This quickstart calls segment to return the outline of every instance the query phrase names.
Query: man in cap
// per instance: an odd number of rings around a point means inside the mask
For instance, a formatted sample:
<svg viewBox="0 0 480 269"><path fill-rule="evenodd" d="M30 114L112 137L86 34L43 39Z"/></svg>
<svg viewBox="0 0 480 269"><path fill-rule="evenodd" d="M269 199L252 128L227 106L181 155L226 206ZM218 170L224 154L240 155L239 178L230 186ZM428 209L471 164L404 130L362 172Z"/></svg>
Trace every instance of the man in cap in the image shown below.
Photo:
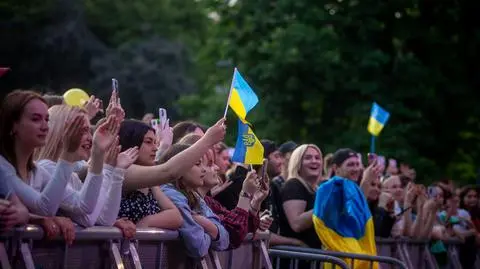
<svg viewBox="0 0 480 269"><path fill-rule="evenodd" d="M336 151L333 155L331 160L332 164L332 167L334 175L342 177L357 182L359 181L362 175L362 171L360 161L356 152L351 149L347 148L343 148Z"/></svg>

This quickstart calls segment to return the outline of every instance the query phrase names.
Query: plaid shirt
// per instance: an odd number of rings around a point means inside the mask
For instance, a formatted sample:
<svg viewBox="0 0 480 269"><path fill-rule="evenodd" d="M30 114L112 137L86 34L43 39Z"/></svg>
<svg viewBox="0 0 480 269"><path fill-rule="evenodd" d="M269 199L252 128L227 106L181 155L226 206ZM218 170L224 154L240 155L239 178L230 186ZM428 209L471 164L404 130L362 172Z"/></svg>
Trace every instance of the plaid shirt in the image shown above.
<svg viewBox="0 0 480 269"><path fill-rule="evenodd" d="M233 210L229 210L224 207L216 200L209 196L205 196L204 199L207 204L211 209L219 218L221 222L225 228L228 232L230 237L230 249L234 248L238 248L242 243L248 232L255 233L259 226L260 221L259 216L238 207L234 208Z"/></svg>

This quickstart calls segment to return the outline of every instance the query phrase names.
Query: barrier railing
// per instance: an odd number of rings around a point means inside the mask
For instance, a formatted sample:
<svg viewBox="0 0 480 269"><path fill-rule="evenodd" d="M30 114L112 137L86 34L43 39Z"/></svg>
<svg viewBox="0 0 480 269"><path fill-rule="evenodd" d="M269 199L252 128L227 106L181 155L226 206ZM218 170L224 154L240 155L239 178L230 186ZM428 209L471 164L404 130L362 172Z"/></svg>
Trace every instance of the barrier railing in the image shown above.
<svg viewBox="0 0 480 269"><path fill-rule="evenodd" d="M76 268L80 269L93 268L121 268L189 268L193 267L208 268L264 268L271 268L266 242L269 238L269 233L265 232L256 233L255 238L250 233L238 249L221 252L210 251L208 256L200 260L193 260L184 255L183 244L179 239L178 232L158 229L137 229L136 236L130 240L125 240L120 230L113 227L94 227L77 230L74 243L70 246L66 245L61 237L50 240L43 240L44 232L39 226L29 225L0 234L0 256L1 268L24 268L28 269L43 268Z"/></svg>
<svg viewBox="0 0 480 269"><path fill-rule="evenodd" d="M276 246L272 249L278 250L282 250L296 252L315 254L326 255L344 259L348 259L351 261L348 265L352 268L361 268L357 266L355 261L361 261L368 262L370 268L373 268L374 263L382 264L386 264L402 269L407 269L407 266L401 261L397 259L389 257L379 256L372 256L359 254L339 252L327 251L318 249L298 247L288 246Z"/></svg>
<svg viewBox="0 0 480 269"><path fill-rule="evenodd" d="M270 259L275 259L276 269L280 269L280 258L285 258L289 259L289 268L295 269L299 268L299 260L310 262L310 268L322 268L321 266L324 264L331 264L333 269L337 268L337 266L342 269L349 269L350 267L342 260L338 258L331 256L324 255L290 251L274 249L269 249Z"/></svg>
<svg viewBox="0 0 480 269"><path fill-rule="evenodd" d="M397 268L439 269L435 256L430 252L430 242L423 240L415 240L402 238L396 239L389 239L377 238L377 257L324 251L314 249L283 246L268 249L269 232L256 233L255 238L250 233L238 249L219 252L211 251L205 259L197 261L192 260L183 255L183 246L178 236L178 232L158 229L138 229L135 238L125 241L120 230L110 227L93 227L86 229L77 229L76 238L72 246L67 246L61 237L50 240L43 240L44 236L43 230L36 226L30 225L4 233L0 235L0 262L1 268L24 268L28 269L43 268L106 268L112 265L117 268L180 268L192 265L205 268L222 268L226 269L247 268L259 269L264 268L272 268L271 257L272 249L275 254L277 250L288 251L296 253L301 252L314 255L324 255L340 258L352 258L374 262L385 263ZM460 241L445 241L448 268L461 268L459 249ZM480 256L476 262L480 263Z"/></svg>

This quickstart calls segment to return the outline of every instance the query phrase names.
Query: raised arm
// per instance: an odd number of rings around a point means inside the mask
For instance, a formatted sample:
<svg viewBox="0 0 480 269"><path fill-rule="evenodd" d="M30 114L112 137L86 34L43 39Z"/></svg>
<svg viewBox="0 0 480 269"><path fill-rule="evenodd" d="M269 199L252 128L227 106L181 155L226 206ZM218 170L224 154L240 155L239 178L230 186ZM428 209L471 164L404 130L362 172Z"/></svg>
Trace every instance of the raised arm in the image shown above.
<svg viewBox="0 0 480 269"><path fill-rule="evenodd" d="M209 128L203 137L189 148L178 154L165 163L160 165L152 166L145 166L133 165L126 171L124 187L126 191L131 191L143 188L148 188L168 183L178 178L184 171L189 169L214 145L223 140L226 128L224 125L225 119L221 119L216 124Z"/></svg>

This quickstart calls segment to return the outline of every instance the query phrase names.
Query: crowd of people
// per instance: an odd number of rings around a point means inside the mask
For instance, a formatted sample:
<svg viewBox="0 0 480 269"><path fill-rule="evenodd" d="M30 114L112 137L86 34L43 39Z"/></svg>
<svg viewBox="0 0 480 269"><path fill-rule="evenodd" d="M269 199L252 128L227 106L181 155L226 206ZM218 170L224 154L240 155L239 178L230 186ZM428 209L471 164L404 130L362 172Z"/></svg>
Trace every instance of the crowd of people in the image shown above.
<svg viewBox="0 0 480 269"><path fill-rule="evenodd" d="M415 171L407 163L370 154L365 162L357 151L345 147L324 156L320 145L285 142L279 146L271 140L262 140L267 167L230 162L230 148L223 142L226 131L225 118L208 128L193 121L178 122L171 128L168 120L161 124L151 125L153 115L147 114L142 120L126 119L117 92L113 91L107 108L103 110L102 102L93 96L81 107L67 106L60 96L43 96L33 91L17 90L6 95L0 109L0 221L2 231L29 223L41 225L49 238L61 235L70 245L74 240L77 227L114 226L120 229L126 238L134 237L137 226L178 230L187 255L193 258L205 257L209 249L222 250L238 248L248 233L271 230L270 245L291 245L321 249L322 243L316 233L312 220L316 189L335 175L358 183L369 205L377 237L405 237L432 240L432 251L440 257L446 251L442 241L454 238L463 242L460 252L462 265L474 265L477 249L480 244L480 222L479 189L475 186L457 186L450 180L440 181L427 187L417 183Z"/></svg>

